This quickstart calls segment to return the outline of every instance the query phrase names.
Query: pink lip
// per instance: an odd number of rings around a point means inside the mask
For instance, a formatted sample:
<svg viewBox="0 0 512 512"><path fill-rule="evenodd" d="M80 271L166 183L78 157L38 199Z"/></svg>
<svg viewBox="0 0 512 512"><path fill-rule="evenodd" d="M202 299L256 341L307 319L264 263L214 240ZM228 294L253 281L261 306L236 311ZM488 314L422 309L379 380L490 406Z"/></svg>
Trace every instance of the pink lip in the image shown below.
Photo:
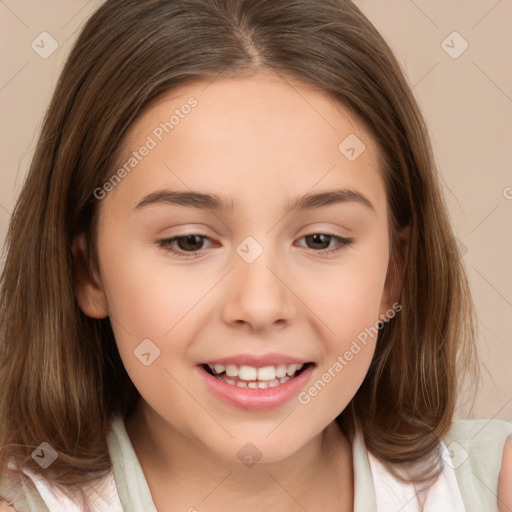
<svg viewBox="0 0 512 512"><path fill-rule="evenodd" d="M237 386L228 384L208 373L202 365L196 367L201 377L210 391L223 401L242 409L251 410L259 410L275 408L287 402L292 398L297 396L301 388L305 386L311 375L315 365L310 365L294 378L286 382L275 387L263 389L242 388Z"/></svg>
<svg viewBox="0 0 512 512"><path fill-rule="evenodd" d="M257 355L243 354L212 360L205 361L199 364L206 364L213 365L217 364L226 365L230 364L239 366L244 365L252 366L258 368L268 366L276 366L282 364L290 365L291 364L305 364L310 361L302 359L291 357L285 354L271 353L264 355Z"/></svg>

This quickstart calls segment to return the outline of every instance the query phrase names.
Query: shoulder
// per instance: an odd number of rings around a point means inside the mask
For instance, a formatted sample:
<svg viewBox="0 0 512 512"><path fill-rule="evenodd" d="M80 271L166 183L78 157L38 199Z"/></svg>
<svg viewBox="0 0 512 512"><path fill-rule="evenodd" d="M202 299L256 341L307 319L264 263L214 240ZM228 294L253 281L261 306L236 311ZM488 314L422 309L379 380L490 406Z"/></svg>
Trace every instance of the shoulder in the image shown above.
<svg viewBox="0 0 512 512"><path fill-rule="evenodd" d="M4 501L5 502L0 502L0 512L16 512L15 508L11 505Z"/></svg>
<svg viewBox="0 0 512 512"><path fill-rule="evenodd" d="M507 439L512 436L512 423L501 419L476 419L472 420L461 420L453 423L450 430L443 440L447 447L453 460L454 466L461 466L466 463L476 469L481 466L489 467L490 466L500 468L501 462Z"/></svg>
<svg viewBox="0 0 512 512"><path fill-rule="evenodd" d="M471 465L475 471L480 467L500 469L501 463L507 440L512 436L512 423L501 419L475 419L473 420L461 420L453 423L450 430L443 440L447 447L453 460L453 466Z"/></svg>
<svg viewBox="0 0 512 512"><path fill-rule="evenodd" d="M499 419L475 419L473 420L461 420L453 423L450 430L443 440L450 456L446 461L448 465L452 467L455 472L467 510L497 510L498 502L497 498L499 485L506 490L506 484L501 484L500 479L501 472L503 482L502 463L505 472L507 463L512 466L512 444L506 441L512 437L512 423Z"/></svg>
<svg viewBox="0 0 512 512"><path fill-rule="evenodd" d="M512 423L508 421L494 418L495 419L478 419L460 420L453 423L450 430L445 438L453 440L456 438L466 441L472 441L479 443L486 439L492 438L497 439L502 438L504 442L508 436L512 435Z"/></svg>

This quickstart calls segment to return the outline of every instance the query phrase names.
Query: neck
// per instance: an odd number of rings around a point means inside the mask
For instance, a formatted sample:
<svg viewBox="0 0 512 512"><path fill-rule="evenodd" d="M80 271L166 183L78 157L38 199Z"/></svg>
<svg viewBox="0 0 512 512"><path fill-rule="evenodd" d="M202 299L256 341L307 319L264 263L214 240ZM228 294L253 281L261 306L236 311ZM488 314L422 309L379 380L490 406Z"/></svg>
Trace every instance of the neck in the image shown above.
<svg viewBox="0 0 512 512"><path fill-rule="evenodd" d="M288 511L311 510L335 511L353 510L353 478L351 445L337 424L333 422L317 436L289 457L278 462L256 464L249 466L224 459L197 441L176 430L141 401L126 421L126 428L144 473L156 507L160 511L188 510L215 511L238 507L242 502L244 511L279 510Z"/></svg>

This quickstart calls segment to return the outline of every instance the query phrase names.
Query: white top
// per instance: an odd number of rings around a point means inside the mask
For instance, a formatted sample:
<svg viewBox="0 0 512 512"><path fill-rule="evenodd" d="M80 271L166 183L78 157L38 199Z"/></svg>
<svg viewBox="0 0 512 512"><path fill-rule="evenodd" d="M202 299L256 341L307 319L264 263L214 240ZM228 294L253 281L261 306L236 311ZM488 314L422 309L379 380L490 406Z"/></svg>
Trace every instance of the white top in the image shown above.
<svg viewBox="0 0 512 512"><path fill-rule="evenodd" d="M354 492L354 512L438 512L443 509L452 512L466 512L449 452L444 443L440 442L444 463L443 472L426 494L417 490L413 484L405 484L393 476L378 459L368 452L365 446L361 432L357 429L352 445L355 487ZM109 448L114 468L100 483L85 489L91 499L93 512L157 512L141 467L127 433L122 418L116 417L113 422L109 443ZM27 469L23 471L31 478L50 512L84 512L81 508L72 502L56 489L50 486L44 478Z"/></svg>

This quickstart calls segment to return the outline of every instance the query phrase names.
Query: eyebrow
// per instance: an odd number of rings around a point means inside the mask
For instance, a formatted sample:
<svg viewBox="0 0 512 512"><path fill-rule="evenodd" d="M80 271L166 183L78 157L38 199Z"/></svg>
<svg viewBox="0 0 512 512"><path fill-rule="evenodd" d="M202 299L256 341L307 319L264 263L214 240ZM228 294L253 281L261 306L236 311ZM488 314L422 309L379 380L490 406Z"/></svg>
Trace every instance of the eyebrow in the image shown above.
<svg viewBox="0 0 512 512"><path fill-rule="evenodd" d="M214 194L208 194L191 191L181 191L159 190L146 196L137 204L136 209L142 209L146 207L162 204L175 205L210 210L219 210L228 213L233 213L235 209L234 201L227 201Z"/></svg>
<svg viewBox="0 0 512 512"><path fill-rule="evenodd" d="M354 203L362 205L369 209L375 211L374 207L367 197L357 191L348 189L339 189L337 190L327 191L314 194L306 194L298 197L293 202L289 203L287 208L291 211L298 211L319 208L341 203Z"/></svg>
<svg viewBox="0 0 512 512"><path fill-rule="evenodd" d="M216 210L231 214L235 212L235 203L232 199L228 200L222 198L215 194L209 194L190 191L182 191L160 190L149 194L142 199L134 209L143 209L150 206L159 205L174 205L209 210ZM320 208L336 204L345 203L354 203L362 205L371 210L376 211L369 199L359 192L348 189L339 189L311 194L306 194L298 197L291 202L287 203L287 211L300 211Z"/></svg>

